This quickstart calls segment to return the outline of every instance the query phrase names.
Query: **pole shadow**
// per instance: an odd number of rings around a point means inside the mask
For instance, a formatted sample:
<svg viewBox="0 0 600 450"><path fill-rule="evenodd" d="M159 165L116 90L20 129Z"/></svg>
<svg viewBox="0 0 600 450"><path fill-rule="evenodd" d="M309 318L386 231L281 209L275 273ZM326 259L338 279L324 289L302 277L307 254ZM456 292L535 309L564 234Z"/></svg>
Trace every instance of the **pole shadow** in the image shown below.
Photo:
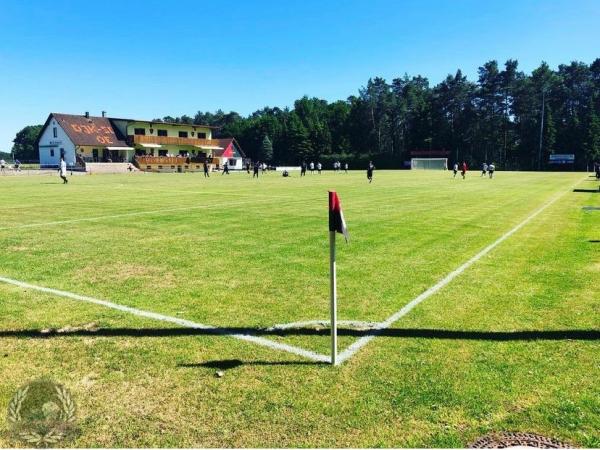
<svg viewBox="0 0 600 450"><path fill-rule="evenodd" d="M183 363L177 364L177 367L184 368L203 368L219 370L229 370L244 366L295 366L299 365L314 366L328 366L331 364L317 361L265 361L261 360L255 361L244 361L237 359L226 359L224 360L213 360L200 363Z"/></svg>
<svg viewBox="0 0 600 450"><path fill-rule="evenodd" d="M573 189L573 192L588 193L600 193L600 190L598 189Z"/></svg>
<svg viewBox="0 0 600 450"><path fill-rule="evenodd" d="M188 328L102 328L95 330L80 329L72 331L51 330L45 333L39 330L0 330L0 338L18 338L45 339L80 336L89 337L133 337L140 338L179 337L203 335L213 336L226 335L283 336L330 336L329 328L312 329L308 328L276 329L276 330L250 327L229 327L204 329ZM447 339L462 340L504 341L561 340L600 340L600 330L591 329L583 330L530 330L508 331L456 330L408 328L394 328L359 330L348 328L338 328L338 335L355 337L376 336L403 338Z"/></svg>

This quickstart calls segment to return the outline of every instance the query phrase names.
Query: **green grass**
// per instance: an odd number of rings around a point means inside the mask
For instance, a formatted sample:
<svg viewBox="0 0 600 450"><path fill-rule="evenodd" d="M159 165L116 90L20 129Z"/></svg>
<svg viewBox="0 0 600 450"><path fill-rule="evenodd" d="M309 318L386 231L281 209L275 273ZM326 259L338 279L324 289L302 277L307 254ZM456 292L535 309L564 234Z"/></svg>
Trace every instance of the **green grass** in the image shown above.
<svg viewBox="0 0 600 450"><path fill-rule="evenodd" d="M69 387L78 404L80 436L67 445L133 447L208 446L463 447L485 432L506 430L536 432L588 447L600 447L600 341L577 339L546 340L544 332L600 329L598 282L600 274L599 211L582 211L582 205L600 206L600 194L572 191L573 187L596 189L598 184L581 173L499 173L492 181L472 172L464 181L442 172L376 172L372 186L361 173L284 178L272 173L256 181L246 174L214 175L208 181L197 174L152 174L73 176L65 187L58 177L1 177L0 275L216 326L264 329L274 324L328 318L327 189L339 191L351 235L351 244L338 246L339 319L382 321L559 194L564 194L546 210L393 326L394 333L376 338L343 365L335 368L227 337L190 335L152 335L152 330L171 326L100 307L0 283L0 446L21 445L5 435L5 409L14 391L26 381L46 375ZM93 322L116 336L68 335L43 339L20 336L17 331L82 326ZM325 329L322 335L294 333L266 338L327 354L329 343ZM494 340L495 332L540 331L539 339ZM200 364L237 359L244 363L225 371L223 379L214 377L215 369ZM353 336L340 336L341 350L357 339ZM142 336L132 336L132 329L146 330Z"/></svg>

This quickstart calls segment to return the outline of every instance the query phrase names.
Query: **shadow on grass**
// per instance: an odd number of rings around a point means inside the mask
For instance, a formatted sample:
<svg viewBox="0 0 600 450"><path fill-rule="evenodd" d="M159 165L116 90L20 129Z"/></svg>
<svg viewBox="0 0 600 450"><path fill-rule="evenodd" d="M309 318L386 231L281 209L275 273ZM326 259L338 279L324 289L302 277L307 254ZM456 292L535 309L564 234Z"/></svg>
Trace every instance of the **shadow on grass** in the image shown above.
<svg viewBox="0 0 600 450"><path fill-rule="evenodd" d="M279 362L273 361L244 361L236 359L230 360L216 360L199 363L181 363L177 365L177 367L186 368L200 368L198 367L220 370L227 370L234 369L241 366L283 366L308 365L312 366L319 365L329 365L328 363L313 361L283 361Z"/></svg>
<svg viewBox="0 0 600 450"><path fill-rule="evenodd" d="M600 240L590 240L587 242L592 243L600 243Z"/></svg>
<svg viewBox="0 0 600 450"><path fill-rule="evenodd" d="M41 339L78 336L93 337L170 337L204 335L233 335L284 336L329 336L329 328L316 329L302 328L276 330L246 327L230 327L226 328L209 328L205 329L187 328L108 328L93 330L55 331L43 332L39 330L10 330L0 331L0 338L33 338ZM360 330L345 328L338 328L338 335L360 337L372 335L388 337L464 340L504 341L563 340L600 340L600 330L534 330L512 331L447 330L441 329L396 328Z"/></svg>
<svg viewBox="0 0 600 450"><path fill-rule="evenodd" d="M600 193L600 190L598 189L573 189L573 192L593 193Z"/></svg>

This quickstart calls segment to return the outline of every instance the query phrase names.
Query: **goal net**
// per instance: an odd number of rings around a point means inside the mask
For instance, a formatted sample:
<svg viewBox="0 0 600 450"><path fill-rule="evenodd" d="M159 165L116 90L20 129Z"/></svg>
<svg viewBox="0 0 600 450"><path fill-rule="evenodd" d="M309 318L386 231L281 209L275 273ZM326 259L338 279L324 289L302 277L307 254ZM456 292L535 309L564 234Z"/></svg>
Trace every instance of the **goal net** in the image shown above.
<svg viewBox="0 0 600 450"><path fill-rule="evenodd" d="M448 158L411 158L411 169L436 170L447 170Z"/></svg>

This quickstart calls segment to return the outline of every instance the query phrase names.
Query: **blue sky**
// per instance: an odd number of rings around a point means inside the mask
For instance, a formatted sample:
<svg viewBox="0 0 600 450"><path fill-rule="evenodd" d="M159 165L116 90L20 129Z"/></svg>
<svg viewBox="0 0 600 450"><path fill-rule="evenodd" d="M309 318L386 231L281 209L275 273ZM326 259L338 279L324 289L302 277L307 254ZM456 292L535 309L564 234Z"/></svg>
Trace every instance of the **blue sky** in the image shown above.
<svg viewBox="0 0 600 450"><path fill-rule="evenodd" d="M165 0L87 2L62 0L1 0L0 11L0 151L9 151L14 134L25 125L43 123L49 112L81 113L88 111L97 116L104 109L112 116L149 119L166 115L194 114L198 110L235 110L244 115L264 106L289 106L302 95L317 96L331 101L351 96L372 76L381 76L389 80L403 74L427 76L433 85L458 68L475 80L478 67L488 60L518 59L521 70L529 72L544 60L552 67L575 60L590 63L600 55L600 1L454 0L450 1L352 0L205 1Z"/></svg>

